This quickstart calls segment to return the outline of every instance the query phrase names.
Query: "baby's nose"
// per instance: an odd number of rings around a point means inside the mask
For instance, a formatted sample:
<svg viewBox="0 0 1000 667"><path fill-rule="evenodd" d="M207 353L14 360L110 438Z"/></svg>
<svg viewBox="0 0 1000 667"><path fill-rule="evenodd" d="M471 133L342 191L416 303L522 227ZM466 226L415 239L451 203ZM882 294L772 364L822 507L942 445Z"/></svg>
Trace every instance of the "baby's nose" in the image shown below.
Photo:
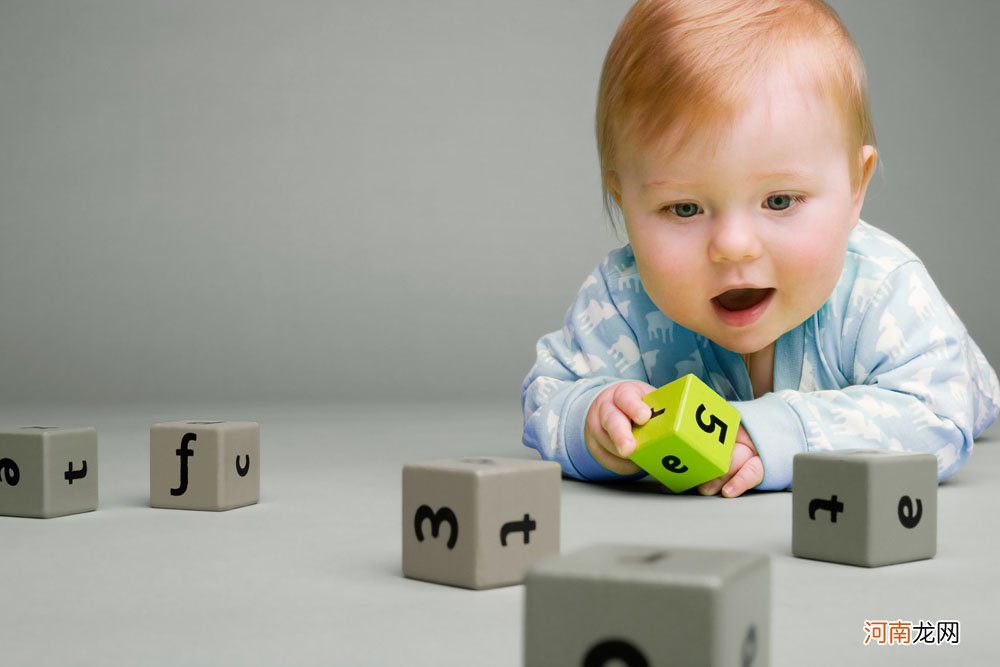
<svg viewBox="0 0 1000 667"><path fill-rule="evenodd" d="M737 214L720 216L713 221L709 249L709 257L714 263L751 261L759 257L762 251L762 246L753 221Z"/></svg>

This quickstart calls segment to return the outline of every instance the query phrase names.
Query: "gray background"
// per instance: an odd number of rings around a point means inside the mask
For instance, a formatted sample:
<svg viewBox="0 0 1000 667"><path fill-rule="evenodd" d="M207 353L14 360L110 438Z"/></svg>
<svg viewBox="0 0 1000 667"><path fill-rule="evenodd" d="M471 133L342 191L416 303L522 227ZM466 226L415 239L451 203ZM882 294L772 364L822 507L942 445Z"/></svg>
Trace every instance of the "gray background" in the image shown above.
<svg viewBox="0 0 1000 667"><path fill-rule="evenodd" d="M597 77L606 48L629 3L605 0L538 0L408 2L3 0L0 5L0 397L2 401L265 400L325 402L382 399L490 400L516 406L520 381L532 363L536 338L556 327L584 275L617 241L603 216L592 128ZM865 53L883 162L862 215L914 247L991 361L1000 361L1000 319L995 308L1000 131L995 120L1000 101L1000 3L984 0L839 0L835 3Z"/></svg>

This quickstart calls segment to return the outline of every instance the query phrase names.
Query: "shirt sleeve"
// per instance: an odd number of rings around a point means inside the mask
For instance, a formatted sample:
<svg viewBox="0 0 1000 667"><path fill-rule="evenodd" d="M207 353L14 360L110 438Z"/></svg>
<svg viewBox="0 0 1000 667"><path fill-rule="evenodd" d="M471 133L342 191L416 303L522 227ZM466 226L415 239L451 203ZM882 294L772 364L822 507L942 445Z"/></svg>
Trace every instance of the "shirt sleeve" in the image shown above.
<svg viewBox="0 0 1000 667"><path fill-rule="evenodd" d="M840 321L845 342L841 347L840 369L850 384L840 389L807 392L782 390L751 401L734 403L763 461L765 473L760 489L786 489L792 484L792 457L799 452L856 448L879 448L936 454L939 480L947 479L969 459L975 437L996 420L1000 398L996 374L918 260L905 263L890 272L857 318L846 317Z"/></svg>
<svg viewBox="0 0 1000 667"><path fill-rule="evenodd" d="M544 459L558 461L567 476L588 480L623 480L641 478L643 474L623 476L606 469L590 454L584 441L585 419L590 406L598 394L612 384L627 380L648 382L636 336L626 318L629 302L616 302L609 288L605 262L586 279L566 315L563 328L542 337L536 345L536 362L522 384L522 404L524 415L523 443L538 451Z"/></svg>

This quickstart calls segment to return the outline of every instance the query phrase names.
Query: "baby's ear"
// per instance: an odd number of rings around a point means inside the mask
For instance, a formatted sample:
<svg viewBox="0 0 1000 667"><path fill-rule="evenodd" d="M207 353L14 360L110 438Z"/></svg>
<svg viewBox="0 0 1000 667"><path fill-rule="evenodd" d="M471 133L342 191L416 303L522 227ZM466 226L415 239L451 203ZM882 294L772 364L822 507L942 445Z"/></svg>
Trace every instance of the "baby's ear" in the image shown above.
<svg viewBox="0 0 1000 667"><path fill-rule="evenodd" d="M858 184L854 194L854 198L852 216L852 220L856 224L858 218L863 204L868 185L874 173L877 162L877 150L874 146L866 145L862 147L859 159L861 163L860 176Z"/></svg>
<svg viewBox="0 0 1000 667"><path fill-rule="evenodd" d="M621 184L620 177L617 171L611 170L607 170L604 174L604 185L608 193L621 208L622 205Z"/></svg>
<svg viewBox="0 0 1000 667"><path fill-rule="evenodd" d="M860 179L858 186L857 194L863 198L871 178L875 171L877 160L878 151L874 146L866 145L861 148L861 153L859 157L861 164Z"/></svg>

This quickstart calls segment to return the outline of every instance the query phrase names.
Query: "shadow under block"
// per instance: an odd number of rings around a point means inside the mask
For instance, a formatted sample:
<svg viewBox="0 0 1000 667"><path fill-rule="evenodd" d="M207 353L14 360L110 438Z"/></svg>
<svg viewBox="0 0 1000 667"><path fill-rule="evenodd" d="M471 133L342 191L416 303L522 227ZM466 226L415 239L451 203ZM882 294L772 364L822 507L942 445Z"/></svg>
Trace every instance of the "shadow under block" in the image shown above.
<svg viewBox="0 0 1000 667"><path fill-rule="evenodd" d="M521 583L528 567L543 557L559 553L561 469L557 463L548 461L496 458L470 458L416 463L404 466L402 478L403 574L407 577L475 589L493 588Z"/></svg>
<svg viewBox="0 0 1000 667"><path fill-rule="evenodd" d="M150 503L152 507L161 508L199 510L227 510L257 503L260 495L260 446L259 425L255 422L221 421L188 421L153 424L150 431Z"/></svg>
<svg viewBox="0 0 1000 667"><path fill-rule="evenodd" d="M568 555L545 559L530 569L525 580L524 631L524 664L528 667L576 667L592 665L625 665L629 667L653 667L669 665L763 667L770 662L770 564L767 556L753 552L630 545L598 545Z"/></svg>
<svg viewBox="0 0 1000 667"><path fill-rule="evenodd" d="M97 433L96 428L27 427L0 431L0 515L49 518L92 511L98 506L98 456Z"/></svg>
<svg viewBox="0 0 1000 667"><path fill-rule="evenodd" d="M653 417L645 424L632 428L637 448L630 459L676 494L721 476L729 469L740 421L740 413L723 398L693 374L688 374L646 395L643 399L653 410Z"/></svg>
<svg viewBox="0 0 1000 667"><path fill-rule="evenodd" d="M931 454L918 454L881 450L859 449L796 454L793 460L793 503L792 553L798 557L871 567L931 558L935 555L937 542L937 458Z"/></svg>

